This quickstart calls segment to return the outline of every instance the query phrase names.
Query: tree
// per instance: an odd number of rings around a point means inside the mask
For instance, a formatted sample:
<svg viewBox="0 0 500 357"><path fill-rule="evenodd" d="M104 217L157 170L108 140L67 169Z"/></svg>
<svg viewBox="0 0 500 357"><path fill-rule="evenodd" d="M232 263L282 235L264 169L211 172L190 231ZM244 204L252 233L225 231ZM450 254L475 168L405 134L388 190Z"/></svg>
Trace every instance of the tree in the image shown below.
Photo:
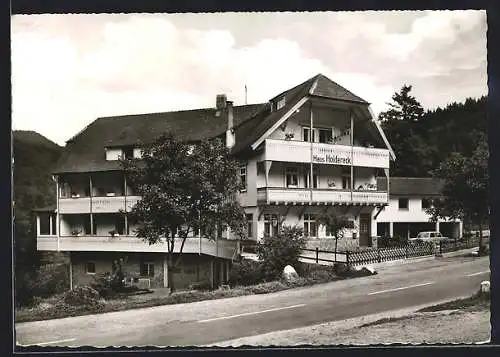
<svg viewBox="0 0 500 357"><path fill-rule="evenodd" d="M479 248L480 254L484 254L485 250L482 234L483 228L489 217L489 201L488 144L484 136L471 156L467 157L460 153L453 153L433 172L433 176L444 180L444 185L442 191L442 198L434 203L433 207L426 210L431 215L433 220L440 218L460 219L471 222L479 227Z"/></svg>
<svg viewBox="0 0 500 357"><path fill-rule="evenodd" d="M319 223L325 226L329 234L334 237L335 241L335 252L337 252L338 242L339 239L343 239L348 229L353 229L355 226L354 221L345 216L339 215L335 212L331 210L326 211L319 215L318 220Z"/></svg>
<svg viewBox="0 0 500 357"><path fill-rule="evenodd" d="M412 89L412 85L403 85L399 92L394 93L392 97L393 103L388 103L391 109L385 112L379 114L379 119L383 122L388 122L401 121L414 122L419 120L425 112L422 106L415 97L410 95Z"/></svg>
<svg viewBox="0 0 500 357"><path fill-rule="evenodd" d="M410 95L412 89L412 85L404 85L401 89L392 96L393 103L388 103L390 109L380 113L379 117L384 131L387 135L388 139L392 146L398 159L394 164L393 173L396 176L425 176L430 168L432 153L432 148L418 133L419 120L424 116L424 109L414 96Z"/></svg>
<svg viewBox="0 0 500 357"><path fill-rule="evenodd" d="M245 236L245 214L235 197L240 187L237 171L238 163L234 160L221 140L205 140L193 145L179 140L171 134L165 134L143 149L141 159L125 159L121 160L127 179L134 187L141 198L129 214L130 221L137 226L136 235L150 244L165 243L168 248L168 280L172 293L174 289L172 274L172 270L181 264L183 246L189 234L196 231L204 238L214 239L216 234L220 235L223 228L228 226L240 239ZM178 257L174 263L174 251L179 243Z"/></svg>

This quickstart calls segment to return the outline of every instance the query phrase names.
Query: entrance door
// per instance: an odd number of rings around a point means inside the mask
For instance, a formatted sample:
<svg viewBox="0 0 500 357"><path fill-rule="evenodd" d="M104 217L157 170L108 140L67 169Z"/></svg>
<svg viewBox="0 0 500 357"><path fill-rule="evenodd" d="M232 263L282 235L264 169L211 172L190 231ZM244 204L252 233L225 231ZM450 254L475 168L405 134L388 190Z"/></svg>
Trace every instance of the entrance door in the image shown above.
<svg viewBox="0 0 500 357"><path fill-rule="evenodd" d="M366 213L364 213L359 215L359 245L362 246L371 246L372 243L371 238L371 215Z"/></svg>

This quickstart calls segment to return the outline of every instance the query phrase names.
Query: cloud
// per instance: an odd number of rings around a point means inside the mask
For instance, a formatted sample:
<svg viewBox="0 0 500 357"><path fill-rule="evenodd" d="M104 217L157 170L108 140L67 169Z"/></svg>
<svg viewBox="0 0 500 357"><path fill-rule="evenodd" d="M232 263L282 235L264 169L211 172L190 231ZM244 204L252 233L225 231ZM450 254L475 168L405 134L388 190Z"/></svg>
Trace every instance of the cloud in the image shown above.
<svg viewBox="0 0 500 357"><path fill-rule="evenodd" d="M429 12L389 12L334 13L198 14L46 15L13 16L12 26L13 128L35 130L61 144L96 118L102 116L175 110L214 106L216 93L225 93L238 105L245 101L244 84L248 86L249 103L266 101L275 95L319 73L323 73L371 103L375 113L384 110L393 93L406 83L414 85L414 93L426 108L486 93L486 12Z"/></svg>

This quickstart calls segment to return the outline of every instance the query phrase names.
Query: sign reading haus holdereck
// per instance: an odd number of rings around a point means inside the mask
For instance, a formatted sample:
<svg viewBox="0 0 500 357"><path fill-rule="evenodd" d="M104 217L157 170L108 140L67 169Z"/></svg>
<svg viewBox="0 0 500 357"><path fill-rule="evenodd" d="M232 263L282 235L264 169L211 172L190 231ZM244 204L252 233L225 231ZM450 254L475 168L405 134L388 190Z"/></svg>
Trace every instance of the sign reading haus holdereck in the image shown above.
<svg viewBox="0 0 500 357"><path fill-rule="evenodd" d="M323 148L320 150L314 150L312 159L314 163L332 164L341 165L350 165L352 160L351 161L351 156L350 152L339 152L335 150L327 150Z"/></svg>

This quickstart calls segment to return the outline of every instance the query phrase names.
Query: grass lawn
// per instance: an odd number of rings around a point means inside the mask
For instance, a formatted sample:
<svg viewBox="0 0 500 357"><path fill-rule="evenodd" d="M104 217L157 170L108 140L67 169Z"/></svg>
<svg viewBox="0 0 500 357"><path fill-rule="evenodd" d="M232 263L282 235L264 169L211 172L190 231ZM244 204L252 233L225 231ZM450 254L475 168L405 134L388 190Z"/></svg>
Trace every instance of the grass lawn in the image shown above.
<svg viewBox="0 0 500 357"><path fill-rule="evenodd" d="M173 304L186 303L256 294L266 294L294 288L330 282L360 275L359 273L352 276L346 276L340 277L334 274L331 267L310 264L310 268L304 277L300 277L292 282L286 282L281 280L262 283L249 286L237 286L233 288L221 288L211 291L201 291L197 290L181 291L169 294L167 289L159 289L150 294L133 295L124 297L97 301L93 304L88 304L76 306L66 304L63 299L64 294L57 295L43 300L34 307L23 307L15 309L15 319L16 323L59 318L133 309Z"/></svg>

